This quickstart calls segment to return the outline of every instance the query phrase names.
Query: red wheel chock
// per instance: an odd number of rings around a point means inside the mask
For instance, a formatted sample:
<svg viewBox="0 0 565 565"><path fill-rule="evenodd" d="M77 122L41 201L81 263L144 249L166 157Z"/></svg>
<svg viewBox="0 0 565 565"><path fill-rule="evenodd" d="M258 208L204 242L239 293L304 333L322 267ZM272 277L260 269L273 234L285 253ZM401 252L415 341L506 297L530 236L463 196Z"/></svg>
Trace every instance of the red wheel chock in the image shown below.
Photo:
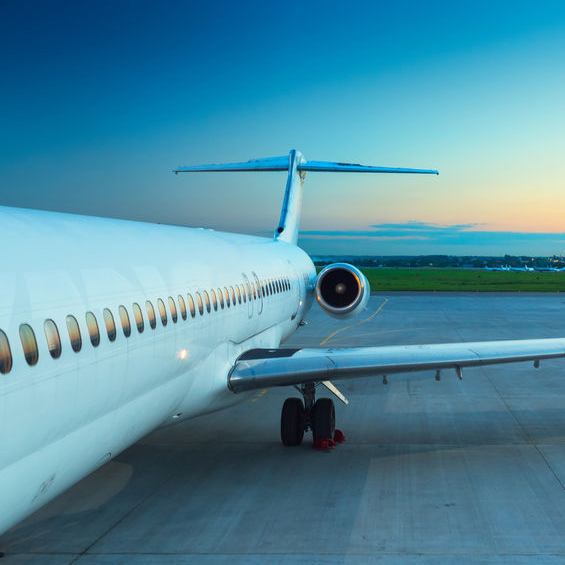
<svg viewBox="0 0 565 565"><path fill-rule="evenodd" d="M346 441L346 437L342 431L337 429L336 429L334 433L334 438L333 438L335 443L342 443Z"/></svg>
<svg viewBox="0 0 565 565"><path fill-rule="evenodd" d="M334 449L336 445L335 441L330 438L320 438L315 441L313 445L314 449L322 451L327 451L332 450Z"/></svg>

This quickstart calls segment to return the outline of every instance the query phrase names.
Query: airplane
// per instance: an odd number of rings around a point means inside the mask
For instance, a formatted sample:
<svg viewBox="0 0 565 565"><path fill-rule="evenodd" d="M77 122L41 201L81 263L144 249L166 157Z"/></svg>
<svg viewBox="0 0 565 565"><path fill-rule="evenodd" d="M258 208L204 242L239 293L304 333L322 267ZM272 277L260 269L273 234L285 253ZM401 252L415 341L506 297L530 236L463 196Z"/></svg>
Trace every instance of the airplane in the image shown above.
<svg viewBox="0 0 565 565"><path fill-rule="evenodd" d="M538 272L559 272L564 269L560 269L552 267L535 267L532 269Z"/></svg>
<svg viewBox="0 0 565 565"><path fill-rule="evenodd" d="M331 448L337 439L333 399L315 397L319 390L341 396L333 381L361 377L378 377L412 371L454 370L460 378L464 368L490 364L547 359L565 356L565 339L555 339L354 348L347 349L281 348L281 343L300 327L314 300L330 315L342 320L363 313L370 294L369 282L355 266L339 263L326 266L318 275L308 255L297 246L304 180L307 172L333 172L439 174L436 170L387 168L307 160L295 149L287 156L232 164L179 167L175 172L220 171L284 171L288 173L280 220L272 239L197 229L0 206L0 226L3 242L0 281L0 529L1 534L154 429L231 406L248 398L254 390L278 386L296 387L299 394L284 401L281 417L281 440L286 447L300 445L306 431L312 431L314 447Z"/></svg>

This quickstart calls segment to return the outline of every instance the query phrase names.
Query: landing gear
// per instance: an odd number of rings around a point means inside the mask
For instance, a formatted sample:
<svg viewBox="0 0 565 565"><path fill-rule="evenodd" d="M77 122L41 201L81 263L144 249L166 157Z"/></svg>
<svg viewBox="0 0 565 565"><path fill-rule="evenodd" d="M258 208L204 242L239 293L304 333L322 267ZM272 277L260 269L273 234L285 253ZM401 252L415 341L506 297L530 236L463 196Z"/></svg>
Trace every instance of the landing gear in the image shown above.
<svg viewBox="0 0 565 565"><path fill-rule="evenodd" d="M282 443L286 446L296 446L301 444L305 431L312 430L314 443L314 448L322 450L334 449L336 442L345 441L345 437L339 430L335 430L335 409L333 401L327 397L315 401L315 386L312 382L302 385L299 389L303 396L304 402L299 398L288 398L284 403L281 416L281 435Z"/></svg>
<svg viewBox="0 0 565 565"><path fill-rule="evenodd" d="M281 435L282 443L286 446L297 446L302 442L306 426L306 414L303 402L298 398L287 398L284 403L281 416Z"/></svg>
<svg viewBox="0 0 565 565"><path fill-rule="evenodd" d="M315 445L324 439L333 439L335 428L335 409L333 401L328 398L323 398L316 401L316 402L311 413L311 426L313 433L313 437Z"/></svg>

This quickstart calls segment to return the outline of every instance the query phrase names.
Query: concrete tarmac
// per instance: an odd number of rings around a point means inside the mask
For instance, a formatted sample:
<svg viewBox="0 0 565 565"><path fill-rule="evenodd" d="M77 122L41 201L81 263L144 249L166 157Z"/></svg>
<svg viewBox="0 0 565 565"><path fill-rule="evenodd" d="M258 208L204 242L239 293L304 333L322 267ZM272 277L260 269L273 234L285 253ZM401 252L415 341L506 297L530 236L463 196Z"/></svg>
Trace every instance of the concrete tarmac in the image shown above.
<svg viewBox="0 0 565 565"><path fill-rule="evenodd" d="M390 377L387 386L377 377L336 384L350 400L348 408L336 400L337 424L348 440L331 452L313 451L310 433L299 448L285 448L279 441L280 410L285 397L294 395L291 388L260 391L238 406L152 433L0 538L1 564L106 565L119 563L233 565L252 563L364 564L381 563L565 563L565 360L543 362L538 370L528 363L468 369L460 382L453 371L446 371L437 383L432 372ZM322 342L335 347L557 337L565 336L565 295L390 293L372 295L366 314L344 322L327 317L316 305L308 317L309 325L299 330L287 346L317 346Z"/></svg>

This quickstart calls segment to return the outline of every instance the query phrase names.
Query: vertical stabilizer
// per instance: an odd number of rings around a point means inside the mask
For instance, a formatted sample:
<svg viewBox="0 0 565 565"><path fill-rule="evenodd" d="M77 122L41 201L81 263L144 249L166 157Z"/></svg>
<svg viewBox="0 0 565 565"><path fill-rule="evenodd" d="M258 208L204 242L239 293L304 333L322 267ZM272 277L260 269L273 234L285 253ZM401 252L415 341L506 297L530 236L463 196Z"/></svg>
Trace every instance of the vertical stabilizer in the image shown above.
<svg viewBox="0 0 565 565"><path fill-rule="evenodd" d="M300 171L298 167L306 162L300 151L292 149L289 155L288 174L286 187L281 214L278 226L275 232L275 239L293 244L297 243L302 202L303 192L303 184L306 174L304 171Z"/></svg>

